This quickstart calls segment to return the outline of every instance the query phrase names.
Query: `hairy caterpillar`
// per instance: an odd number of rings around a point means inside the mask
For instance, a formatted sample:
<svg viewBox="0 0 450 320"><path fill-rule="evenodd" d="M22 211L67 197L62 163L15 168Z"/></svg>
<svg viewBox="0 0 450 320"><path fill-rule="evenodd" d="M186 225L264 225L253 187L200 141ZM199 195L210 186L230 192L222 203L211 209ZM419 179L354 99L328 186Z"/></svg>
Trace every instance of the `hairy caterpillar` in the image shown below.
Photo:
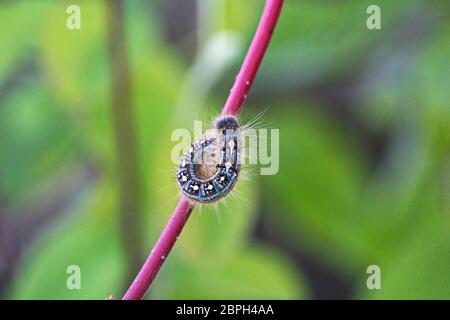
<svg viewBox="0 0 450 320"><path fill-rule="evenodd" d="M218 118L215 122L215 128L199 140L194 142L186 153L181 158L177 170L177 182L182 192L187 198L196 202L205 203L211 203L223 198L232 190L238 178L241 169L240 158L241 149L240 132L240 128L236 117L232 116L225 116Z"/></svg>

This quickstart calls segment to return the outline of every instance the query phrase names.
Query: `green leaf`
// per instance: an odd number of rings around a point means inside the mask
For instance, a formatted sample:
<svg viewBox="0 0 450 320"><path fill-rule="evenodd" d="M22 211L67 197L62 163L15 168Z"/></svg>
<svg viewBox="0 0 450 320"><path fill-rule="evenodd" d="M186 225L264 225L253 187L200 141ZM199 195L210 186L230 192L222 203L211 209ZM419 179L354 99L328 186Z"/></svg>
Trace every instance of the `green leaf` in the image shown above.
<svg viewBox="0 0 450 320"><path fill-rule="evenodd" d="M0 144L0 174L1 188L10 203L15 204L23 193L39 181L46 178L63 164L73 154L76 141L66 117L57 107L43 86L33 81L16 88L3 98L4 107L0 109L0 134L2 138Z"/></svg>
<svg viewBox="0 0 450 320"><path fill-rule="evenodd" d="M314 246L314 250L323 258L330 259L337 265L352 268L362 262L370 245L366 240L363 215L359 209L359 198L361 194L365 169L356 144L333 120L317 112L317 108L298 107L296 111L292 108L289 112L272 112L267 120L274 120L274 126L280 125L280 139L279 172L273 176L261 176L266 202L272 223L282 227L299 246Z"/></svg>
<svg viewBox="0 0 450 320"><path fill-rule="evenodd" d="M156 282L152 297L160 299L299 299L306 298L308 294L305 288L305 284L296 274L290 265L282 256L267 248L250 247L243 250L237 251L235 255L218 265L212 265L199 260L192 262L183 260L171 261L171 266L165 270Z"/></svg>
<svg viewBox="0 0 450 320"><path fill-rule="evenodd" d="M341 75L351 69L357 63L364 60L373 45L388 34L403 11L415 6L415 1L341 1L337 2L297 1L286 1L280 17L280 21L276 28L269 52L264 62L264 67L258 75L258 81L265 84L264 90L291 90L323 81L335 75ZM366 13L367 7L372 4L379 4L382 8L382 29L372 32L366 28L366 20L370 15Z"/></svg>
<svg viewBox="0 0 450 320"><path fill-rule="evenodd" d="M18 63L21 63L27 59L35 53L35 49L39 48L39 37L42 31L44 23L48 20L49 13L51 6L50 0L45 2L39 1L14 1L16 2L2 3L0 6L0 28L5 31L0 34L0 43L4 44L0 53L0 84L2 84L6 77L16 68ZM62 16L66 11L62 11Z"/></svg>
<svg viewBox="0 0 450 320"><path fill-rule="evenodd" d="M361 289L360 294L363 298L380 299L450 299L450 293L447 286L450 281L450 258L447 256L450 249L450 239L446 230L441 229L434 224L431 228L428 224L427 228L417 231L403 251L398 251L397 255L392 262L385 261L381 266L381 290L373 290Z"/></svg>
<svg viewBox="0 0 450 320"><path fill-rule="evenodd" d="M100 190L93 199L87 203L86 207L78 208L74 213L76 217L66 217L42 234L40 238L26 253L22 260L20 269L16 276L17 281L14 286L12 298L17 299L103 299L112 294L119 295L121 289L124 266L117 233L113 222L106 213L115 211L109 206L104 206L110 202L105 200L111 197L110 191ZM70 274L66 274L67 268L72 265L80 266L81 272L81 290L71 290L66 287L66 282Z"/></svg>

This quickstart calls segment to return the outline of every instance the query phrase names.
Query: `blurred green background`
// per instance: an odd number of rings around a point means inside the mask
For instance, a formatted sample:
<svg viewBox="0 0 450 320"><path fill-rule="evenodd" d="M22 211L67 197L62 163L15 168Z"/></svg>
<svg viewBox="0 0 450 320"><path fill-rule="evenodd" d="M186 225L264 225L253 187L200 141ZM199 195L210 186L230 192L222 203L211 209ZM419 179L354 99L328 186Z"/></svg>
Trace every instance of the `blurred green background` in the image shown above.
<svg viewBox="0 0 450 320"><path fill-rule="evenodd" d="M201 298L300 299L375 299L450 298L450 1L337 1L287 0L269 50L241 115L243 123L266 109L263 121L280 130L280 171L272 176L251 175L250 181L238 181L239 194L217 209L196 208L180 238L146 298L153 299ZM179 198L169 153L176 143L170 140L172 130L183 127L191 130L194 119L210 119L220 112L258 22L263 5L263 0L173 0L85 1L20 0L0 1L0 297L4 299L103 299L112 294L119 299L157 239ZM367 8L371 3L381 6L381 30L366 29ZM67 8L72 3L81 7L81 30L66 29ZM375 264L381 267L381 290L368 290L366 267ZM81 290L66 289L67 269L71 264L81 267Z"/></svg>

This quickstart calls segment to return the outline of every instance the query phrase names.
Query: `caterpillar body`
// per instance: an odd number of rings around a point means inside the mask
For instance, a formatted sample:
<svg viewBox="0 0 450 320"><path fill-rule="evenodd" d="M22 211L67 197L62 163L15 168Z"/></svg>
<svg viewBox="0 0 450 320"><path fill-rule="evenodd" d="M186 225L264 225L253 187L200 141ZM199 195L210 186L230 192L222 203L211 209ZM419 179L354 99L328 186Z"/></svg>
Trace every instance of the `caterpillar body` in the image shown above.
<svg viewBox="0 0 450 320"><path fill-rule="evenodd" d="M187 198L195 202L206 203L211 203L223 198L232 190L238 178L241 169L240 158L240 128L235 116L223 116L216 120L214 129L199 140L194 142L188 151L182 155L177 170L177 181L181 191Z"/></svg>

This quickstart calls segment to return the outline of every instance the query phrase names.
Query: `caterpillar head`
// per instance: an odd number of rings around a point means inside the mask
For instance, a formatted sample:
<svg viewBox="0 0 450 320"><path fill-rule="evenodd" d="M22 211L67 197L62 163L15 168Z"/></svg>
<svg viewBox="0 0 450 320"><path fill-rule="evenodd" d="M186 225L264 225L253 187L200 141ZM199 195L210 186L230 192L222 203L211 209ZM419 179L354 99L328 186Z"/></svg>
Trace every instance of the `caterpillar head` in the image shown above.
<svg viewBox="0 0 450 320"><path fill-rule="evenodd" d="M215 125L216 129L221 130L225 130L229 129L236 130L239 128L239 125L236 117L229 115L218 118L215 122Z"/></svg>

